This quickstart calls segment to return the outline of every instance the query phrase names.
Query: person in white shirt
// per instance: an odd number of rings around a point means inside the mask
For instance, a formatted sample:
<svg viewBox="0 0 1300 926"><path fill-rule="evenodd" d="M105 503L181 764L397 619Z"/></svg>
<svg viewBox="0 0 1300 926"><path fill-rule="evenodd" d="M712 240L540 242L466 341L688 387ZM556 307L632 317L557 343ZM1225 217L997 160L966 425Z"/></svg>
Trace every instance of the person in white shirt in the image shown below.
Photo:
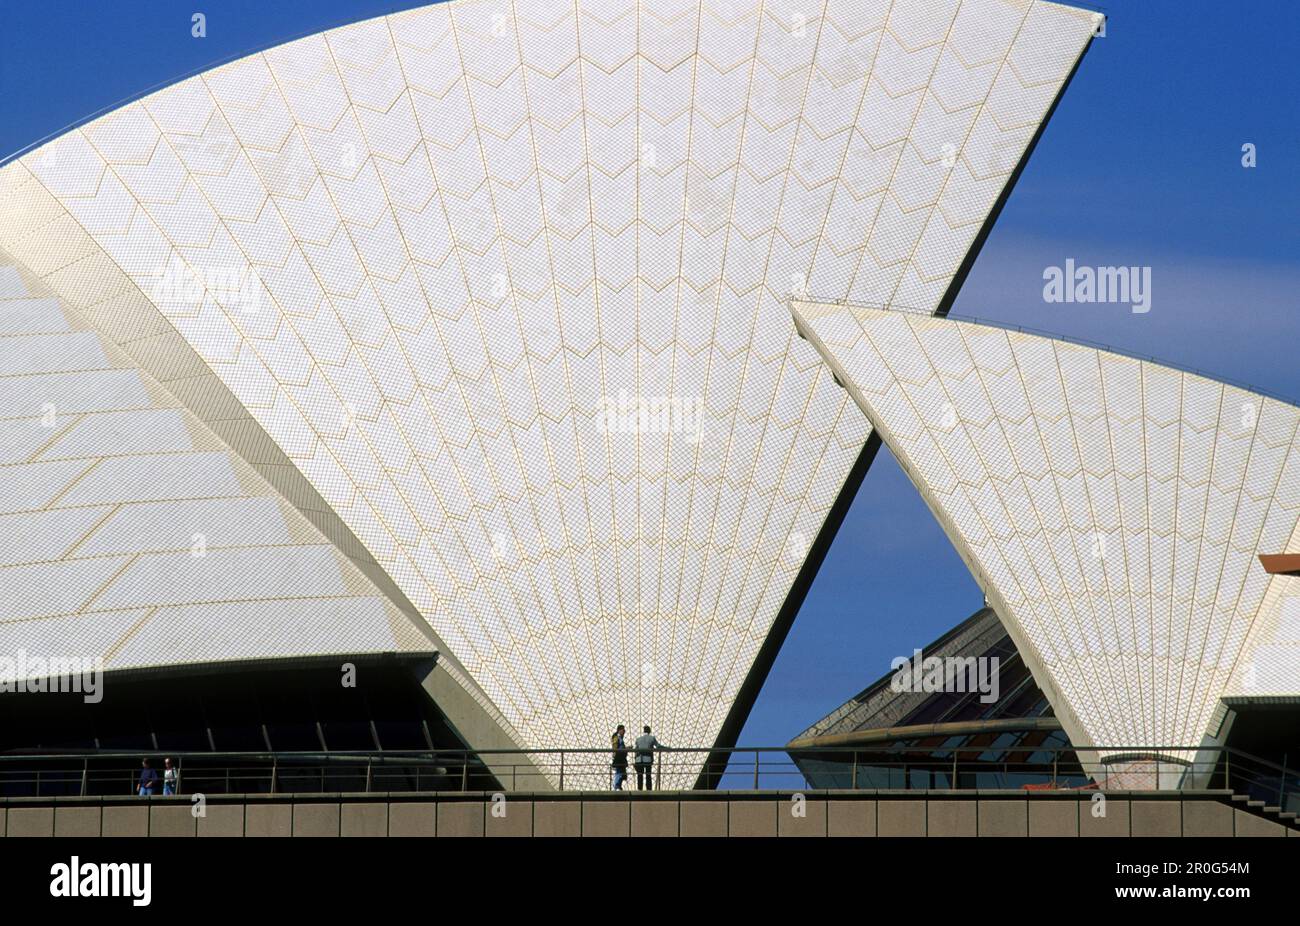
<svg viewBox="0 0 1300 926"><path fill-rule="evenodd" d="M643 734L636 738L634 747L635 751L634 764L636 769L638 790L652 790L652 772L655 750L665 748L652 733L650 726L643 726Z"/></svg>

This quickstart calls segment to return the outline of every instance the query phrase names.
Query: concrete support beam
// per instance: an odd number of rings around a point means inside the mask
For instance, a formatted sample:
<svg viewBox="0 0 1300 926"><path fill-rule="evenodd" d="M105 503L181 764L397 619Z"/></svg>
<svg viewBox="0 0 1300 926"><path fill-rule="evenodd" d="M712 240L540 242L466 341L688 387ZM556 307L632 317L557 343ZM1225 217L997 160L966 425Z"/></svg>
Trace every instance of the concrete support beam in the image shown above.
<svg viewBox="0 0 1300 926"><path fill-rule="evenodd" d="M680 806L680 835L686 837L695 837L726 836L728 832L728 805L726 801L716 800L683 800Z"/></svg>
<svg viewBox="0 0 1300 926"><path fill-rule="evenodd" d="M101 827L101 835L115 837L126 836L137 837L149 835L149 805L140 803L110 804L103 807Z"/></svg>
<svg viewBox="0 0 1300 926"><path fill-rule="evenodd" d="M626 800L615 800L611 801L584 801L582 805L582 822L581 831L583 836L626 837L630 835L630 802Z"/></svg>
<svg viewBox="0 0 1300 926"><path fill-rule="evenodd" d="M533 822L534 802L530 800L512 801L508 799L503 802L488 802L485 823L485 835L490 836L519 837L530 837L534 835Z"/></svg>
<svg viewBox="0 0 1300 926"><path fill-rule="evenodd" d="M533 835L542 837L563 836L578 836L582 834L582 803L575 800L536 802L533 809Z"/></svg>
<svg viewBox="0 0 1300 926"><path fill-rule="evenodd" d="M777 804L778 832L781 837L812 837L828 835L828 809L826 800L814 798L801 794L799 800L788 798Z"/></svg>
<svg viewBox="0 0 1300 926"><path fill-rule="evenodd" d="M1046 836L1051 837L1078 837L1080 828L1079 823L1081 812L1087 812L1088 806L1075 799L1049 800L1028 800L1028 835L1034 837Z"/></svg>
<svg viewBox="0 0 1300 926"><path fill-rule="evenodd" d="M197 831L199 836L229 837L245 835L245 808L243 804L218 804L208 803L204 815L197 819Z"/></svg>
<svg viewBox="0 0 1300 926"><path fill-rule="evenodd" d="M927 804L925 800L906 799L902 800L881 800L877 808L877 817L878 835L886 837L903 836L927 836Z"/></svg>
<svg viewBox="0 0 1300 926"><path fill-rule="evenodd" d="M1131 805L1131 834L1136 837L1166 837L1182 835L1182 823L1181 802L1172 800L1134 800Z"/></svg>
<svg viewBox="0 0 1300 926"><path fill-rule="evenodd" d="M55 808L54 819L54 836L59 837L101 836L101 807L61 806Z"/></svg>
<svg viewBox="0 0 1300 926"><path fill-rule="evenodd" d="M1030 802L1023 800L979 800L978 805L978 835L1000 837L1023 837L1028 835L1029 823L1028 814Z"/></svg>
<svg viewBox="0 0 1300 926"><path fill-rule="evenodd" d="M485 833L484 815L485 811L485 801L443 802L437 803L437 835L443 837L482 837Z"/></svg>
<svg viewBox="0 0 1300 926"><path fill-rule="evenodd" d="M244 835L260 837L287 837L292 835L292 825L293 805L288 803L261 801L247 805L246 809Z"/></svg>
<svg viewBox="0 0 1300 926"><path fill-rule="evenodd" d="M729 802L729 827L726 835L737 837L773 837L777 835L777 800L770 799L762 801L744 800L734 800Z"/></svg>
<svg viewBox="0 0 1300 926"><path fill-rule="evenodd" d="M437 834L437 804L431 801L409 802L404 801L400 802L395 801L388 806L388 835L393 836L433 836Z"/></svg>
<svg viewBox="0 0 1300 926"><path fill-rule="evenodd" d="M831 799L827 802L827 835L835 837L873 837L877 835L877 802L873 800L843 800Z"/></svg>
<svg viewBox="0 0 1300 926"><path fill-rule="evenodd" d="M932 836L961 837L973 837L977 835L977 801L959 800L936 800L928 802L927 813L927 835Z"/></svg>
<svg viewBox="0 0 1300 926"><path fill-rule="evenodd" d="M1300 828L1267 812L1236 805L1229 792L1111 793L1097 801L1095 792L1067 793L830 791L792 795L769 792L696 792L613 795L606 792L513 794L503 799L490 793L237 795L209 797L202 816L194 817L190 803L184 799L86 798L0 798L0 833L10 836L276 836L617 837L640 836L784 837L813 836L1117 837L1295 836Z"/></svg>
<svg viewBox="0 0 1300 926"><path fill-rule="evenodd" d="M632 836L663 837L675 837L680 834L679 823L679 803L674 800L652 801L638 801L632 803L630 807Z"/></svg>
<svg viewBox="0 0 1300 926"><path fill-rule="evenodd" d="M340 833L340 804L336 802L325 802L321 803L300 803L293 805L292 832L293 836L307 836L338 837Z"/></svg>
<svg viewBox="0 0 1300 926"><path fill-rule="evenodd" d="M1182 835L1190 837L1222 837L1234 835L1233 818L1233 808L1226 804L1214 802L1185 802L1181 802L1182 818Z"/></svg>
<svg viewBox="0 0 1300 926"><path fill-rule="evenodd" d="M347 837L352 836L361 837L388 836L389 809L387 803L368 802L366 803L345 803L341 806L340 821L340 835Z"/></svg>
<svg viewBox="0 0 1300 926"><path fill-rule="evenodd" d="M1107 795L1104 802L1090 800L1079 807L1079 835L1086 837L1126 837L1131 835L1129 812L1129 800Z"/></svg>
<svg viewBox="0 0 1300 926"><path fill-rule="evenodd" d="M164 804L155 804L150 807L149 832L150 836L169 837L196 837L198 820L194 815L188 801Z"/></svg>
<svg viewBox="0 0 1300 926"><path fill-rule="evenodd" d="M505 750L483 758L484 762L506 791L546 792L555 790L555 785L536 763L533 755L512 751L521 748L485 704L472 695L441 661L430 661L413 668L422 687L445 717L467 748L474 750Z"/></svg>

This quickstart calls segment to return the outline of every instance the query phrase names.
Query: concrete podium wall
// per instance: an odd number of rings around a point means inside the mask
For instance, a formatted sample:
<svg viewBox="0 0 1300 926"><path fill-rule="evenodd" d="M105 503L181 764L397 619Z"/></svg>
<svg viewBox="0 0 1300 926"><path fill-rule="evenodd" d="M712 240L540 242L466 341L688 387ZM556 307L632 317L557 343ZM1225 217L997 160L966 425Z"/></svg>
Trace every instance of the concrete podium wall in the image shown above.
<svg viewBox="0 0 1300 926"><path fill-rule="evenodd" d="M37 836L270 836L274 837L407 836L472 837L528 836L671 837L992 837L1297 836L1297 828L1244 808L1226 792L1106 792L1103 815L1089 792L1085 795L1024 792L808 792L677 792L651 795L596 793L505 794L477 793L236 795L209 797L204 817L193 815L189 798L8 798L0 801L0 834L10 837Z"/></svg>

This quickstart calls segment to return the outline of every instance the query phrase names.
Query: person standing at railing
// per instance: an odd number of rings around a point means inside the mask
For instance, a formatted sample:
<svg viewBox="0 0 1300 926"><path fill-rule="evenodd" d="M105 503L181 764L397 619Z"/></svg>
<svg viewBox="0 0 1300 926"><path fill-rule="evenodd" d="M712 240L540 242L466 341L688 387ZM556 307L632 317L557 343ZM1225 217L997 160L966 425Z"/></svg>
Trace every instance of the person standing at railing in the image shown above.
<svg viewBox="0 0 1300 926"><path fill-rule="evenodd" d="M138 791L138 796L153 796L159 777L157 771L151 768L149 759L146 758L142 760L142 770L139 778Z"/></svg>
<svg viewBox="0 0 1300 926"><path fill-rule="evenodd" d="M177 769L173 766L172 759L169 757L164 760L165 765L163 775L163 796L174 795L178 794L178 774Z"/></svg>
<svg viewBox="0 0 1300 926"><path fill-rule="evenodd" d="M612 756L611 766L613 770L613 790L623 790L623 785L627 778L628 752L625 742L625 725L619 724L611 738Z"/></svg>
<svg viewBox="0 0 1300 926"><path fill-rule="evenodd" d="M664 748L652 733L649 725L644 725L643 734L637 737L635 744L635 755L634 762L636 770L638 790L652 790L652 772L655 750Z"/></svg>

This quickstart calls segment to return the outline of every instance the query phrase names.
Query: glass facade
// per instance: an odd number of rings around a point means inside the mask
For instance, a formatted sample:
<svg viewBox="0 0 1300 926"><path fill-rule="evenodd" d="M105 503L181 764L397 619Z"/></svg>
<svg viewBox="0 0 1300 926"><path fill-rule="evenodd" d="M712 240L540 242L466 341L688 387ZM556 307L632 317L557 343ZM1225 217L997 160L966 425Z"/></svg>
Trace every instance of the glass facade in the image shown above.
<svg viewBox="0 0 1300 926"><path fill-rule="evenodd" d="M337 659L325 664L298 663L233 670L228 667L110 677L100 702L88 704L80 693L13 693L6 695L7 718L0 726L0 794L130 794L145 756L159 769L166 755L181 763L185 793L367 790L394 790L429 790L494 785L477 759L465 766L461 741L419 683L413 668L399 659L356 660L356 686L344 687Z"/></svg>
<svg viewBox="0 0 1300 926"><path fill-rule="evenodd" d="M1052 721L1053 711L994 611L985 607L923 649L924 657L988 659L990 682L996 670L996 698L986 703L982 691L898 691L892 683L895 672L884 676L795 738L804 748L789 752L811 788L939 789L968 788L1085 787L1089 782L1064 732Z"/></svg>

